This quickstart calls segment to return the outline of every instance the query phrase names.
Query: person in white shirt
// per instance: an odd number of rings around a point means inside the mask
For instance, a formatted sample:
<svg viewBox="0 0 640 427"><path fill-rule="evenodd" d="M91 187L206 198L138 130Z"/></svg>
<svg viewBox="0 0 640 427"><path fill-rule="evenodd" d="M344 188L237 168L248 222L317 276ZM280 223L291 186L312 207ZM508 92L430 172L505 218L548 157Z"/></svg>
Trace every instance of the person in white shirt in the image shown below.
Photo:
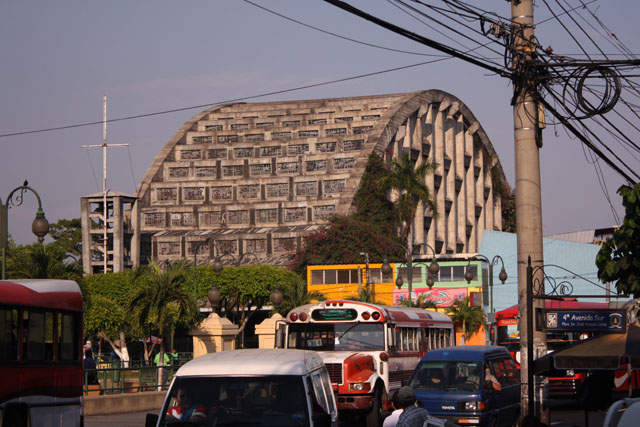
<svg viewBox="0 0 640 427"><path fill-rule="evenodd" d="M395 391L392 395L391 401L391 405L394 410L388 417L384 419L383 427L395 427L399 417L403 410L400 406L398 400L398 391Z"/></svg>

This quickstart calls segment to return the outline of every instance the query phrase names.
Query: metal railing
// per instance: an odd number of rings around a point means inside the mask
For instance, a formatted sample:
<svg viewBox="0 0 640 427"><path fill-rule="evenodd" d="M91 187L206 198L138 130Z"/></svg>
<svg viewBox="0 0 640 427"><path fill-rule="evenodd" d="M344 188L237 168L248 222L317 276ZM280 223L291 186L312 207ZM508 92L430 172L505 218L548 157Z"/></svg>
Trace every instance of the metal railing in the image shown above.
<svg viewBox="0 0 640 427"><path fill-rule="evenodd" d="M99 384L89 384L89 371L84 371L83 390L84 395L97 395L166 390L178 368L191 359L192 354L181 354L177 360L174 360L172 365L164 366L149 365L145 360L129 361L129 367L124 367L124 363L119 361L107 362L106 359L101 357L96 372ZM162 369L162 373L158 372Z"/></svg>

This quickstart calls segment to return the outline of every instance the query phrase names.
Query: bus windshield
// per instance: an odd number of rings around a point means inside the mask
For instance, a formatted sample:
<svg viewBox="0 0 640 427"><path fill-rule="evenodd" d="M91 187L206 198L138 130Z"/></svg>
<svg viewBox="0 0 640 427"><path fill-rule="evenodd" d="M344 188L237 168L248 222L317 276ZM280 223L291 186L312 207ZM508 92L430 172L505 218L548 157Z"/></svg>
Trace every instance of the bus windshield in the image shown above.
<svg viewBox="0 0 640 427"><path fill-rule="evenodd" d="M290 324L288 336L288 348L303 349L323 351L364 350L385 350L384 331L383 324L362 323L308 324Z"/></svg>

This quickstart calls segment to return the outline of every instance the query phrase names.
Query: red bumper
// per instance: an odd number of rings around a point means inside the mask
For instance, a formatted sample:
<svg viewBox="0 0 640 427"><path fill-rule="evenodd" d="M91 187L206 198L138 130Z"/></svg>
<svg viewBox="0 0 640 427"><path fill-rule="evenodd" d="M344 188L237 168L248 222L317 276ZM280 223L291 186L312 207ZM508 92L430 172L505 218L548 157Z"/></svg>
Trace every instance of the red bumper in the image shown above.
<svg viewBox="0 0 640 427"><path fill-rule="evenodd" d="M337 395L336 397L338 410L340 411L347 410L368 410L372 407L373 399L373 395Z"/></svg>

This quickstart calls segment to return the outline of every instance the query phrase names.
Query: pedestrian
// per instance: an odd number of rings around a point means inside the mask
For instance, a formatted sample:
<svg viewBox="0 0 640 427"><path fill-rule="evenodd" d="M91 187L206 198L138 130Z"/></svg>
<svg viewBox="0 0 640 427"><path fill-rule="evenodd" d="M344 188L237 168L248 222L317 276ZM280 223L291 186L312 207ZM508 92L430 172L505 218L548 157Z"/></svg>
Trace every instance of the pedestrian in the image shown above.
<svg viewBox="0 0 640 427"><path fill-rule="evenodd" d="M87 381L87 384L94 385L99 383L96 369L97 369L95 361L93 358L93 354L91 349L86 349L84 355L85 357L83 361L83 369L85 373Z"/></svg>
<svg viewBox="0 0 640 427"><path fill-rule="evenodd" d="M396 427L399 417L403 411L403 410L400 406L398 399L398 392L397 390L393 392L391 399L391 405L394 410L388 417L384 419L383 427Z"/></svg>
<svg viewBox="0 0 640 427"><path fill-rule="evenodd" d="M159 367L162 371L161 382L161 386L163 386L167 383L168 377L168 370L164 366L171 366L171 359L169 355L161 349L161 350L154 358L154 364ZM159 357L163 354L163 358Z"/></svg>
<svg viewBox="0 0 640 427"><path fill-rule="evenodd" d="M398 419L395 427L422 427L429 414L428 411L423 408L416 406L416 398L413 389L408 386L403 386L398 392L398 401L399 405L403 410Z"/></svg>
<svg viewBox="0 0 640 427"><path fill-rule="evenodd" d="M171 354L172 358L174 368L178 366L179 358L179 356L177 351L174 347Z"/></svg>

